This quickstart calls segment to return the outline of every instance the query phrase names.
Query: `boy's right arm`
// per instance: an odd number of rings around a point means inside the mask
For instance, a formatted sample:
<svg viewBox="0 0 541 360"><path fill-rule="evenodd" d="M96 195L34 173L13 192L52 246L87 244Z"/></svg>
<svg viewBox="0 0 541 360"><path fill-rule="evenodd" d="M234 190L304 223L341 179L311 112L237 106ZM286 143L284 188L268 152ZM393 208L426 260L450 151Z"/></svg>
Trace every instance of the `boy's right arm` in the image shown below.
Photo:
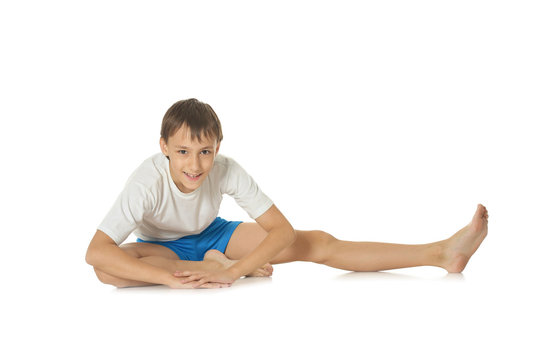
<svg viewBox="0 0 541 360"><path fill-rule="evenodd" d="M129 255L119 248L119 247L108 235L98 229L88 248L86 255L86 262L95 268L113 276L124 279L135 280L151 283L158 284L170 285L174 282L179 282L176 278L166 270L149 264Z"/></svg>

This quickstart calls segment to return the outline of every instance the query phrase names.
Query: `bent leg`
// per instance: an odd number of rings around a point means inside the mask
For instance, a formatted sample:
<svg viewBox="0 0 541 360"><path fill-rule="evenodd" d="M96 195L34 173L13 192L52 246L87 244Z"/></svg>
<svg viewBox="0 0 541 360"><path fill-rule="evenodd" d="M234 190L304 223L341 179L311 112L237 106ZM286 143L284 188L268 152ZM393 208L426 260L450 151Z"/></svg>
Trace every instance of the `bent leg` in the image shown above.
<svg viewBox="0 0 541 360"><path fill-rule="evenodd" d="M144 243L128 243L120 245L120 249L126 252L127 254L152 265L163 268L173 273L176 271L187 271L210 270L214 270L222 266L221 264L216 261L209 259L205 259L202 261L186 261L180 260L174 252L166 247L161 245ZM95 273L101 282L119 287L143 286L156 285L155 284L134 280L119 278L102 271L100 269L94 268Z"/></svg>

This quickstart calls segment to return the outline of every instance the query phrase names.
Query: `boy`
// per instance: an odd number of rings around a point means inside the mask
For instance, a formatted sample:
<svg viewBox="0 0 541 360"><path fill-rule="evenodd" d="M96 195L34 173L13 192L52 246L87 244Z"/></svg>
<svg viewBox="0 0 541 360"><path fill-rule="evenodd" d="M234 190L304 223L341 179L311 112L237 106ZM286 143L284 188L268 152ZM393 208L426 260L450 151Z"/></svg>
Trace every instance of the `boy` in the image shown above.
<svg viewBox="0 0 541 360"><path fill-rule="evenodd" d="M223 136L219 119L210 106L195 99L177 101L166 113L162 123L160 143L161 152L148 159L132 174L112 208L100 225L87 250L86 261L93 266L99 281L121 287L163 284L175 288L215 288L229 286L242 276L270 276L273 270L271 264L299 261L310 261L350 271L375 271L426 265L438 266L450 272L461 272L486 236L488 229L488 213L485 207L479 204L471 222L447 240L420 245L406 245L385 243L341 241L322 231L296 231L267 195L262 192L252 178L232 159L218 153ZM251 223L227 221L217 216L223 193L230 195L257 222ZM137 243L121 244L133 230L137 236Z"/></svg>

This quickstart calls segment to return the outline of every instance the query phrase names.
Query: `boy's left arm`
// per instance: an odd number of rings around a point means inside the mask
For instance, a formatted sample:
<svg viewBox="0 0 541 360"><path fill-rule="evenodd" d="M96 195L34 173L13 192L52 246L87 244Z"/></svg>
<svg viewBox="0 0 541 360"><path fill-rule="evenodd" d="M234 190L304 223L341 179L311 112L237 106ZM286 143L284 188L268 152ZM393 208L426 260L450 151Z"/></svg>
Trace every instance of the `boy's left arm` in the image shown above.
<svg viewBox="0 0 541 360"><path fill-rule="evenodd" d="M295 231L289 222L276 206L272 205L265 213L257 218L256 221L268 234L260 244L253 252L246 256L228 269L237 279L254 271L270 261L283 250L292 244L295 240Z"/></svg>
<svg viewBox="0 0 541 360"><path fill-rule="evenodd" d="M295 231L289 222L276 206L272 205L265 213L257 218L256 221L268 233L266 237L253 252L239 261L229 268L221 272L213 273L201 273L195 274L191 272L185 272L174 275L178 276L187 276L186 281L198 281L197 287L207 282L220 283L232 283L241 277L254 271L267 263L295 241Z"/></svg>

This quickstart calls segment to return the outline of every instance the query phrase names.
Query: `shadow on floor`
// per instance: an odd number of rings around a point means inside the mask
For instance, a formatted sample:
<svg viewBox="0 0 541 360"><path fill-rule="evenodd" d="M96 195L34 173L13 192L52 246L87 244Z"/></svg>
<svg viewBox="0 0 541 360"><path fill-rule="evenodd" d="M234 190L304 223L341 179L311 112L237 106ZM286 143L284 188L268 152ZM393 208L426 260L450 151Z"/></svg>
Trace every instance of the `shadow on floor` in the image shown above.
<svg viewBox="0 0 541 360"><path fill-rule="evenodd" d="M121 293L134 292L146 293L159 292L163 293L172 292L177 293L179 289L172 289L167 286L163 285L155 285L151 286L132 287L124 288L116 288L113 290ZM237 288L241 287L258 285L259 284L268 284L272 281L272 277L247 277L237 280L233 285L233 287ZM185 291L192 292L196 290L201 291L206 291L210 292L215 291L223 291L228 289L226 288L219 289L181 289L179 290Z"/></svg>
<svg viewBox="0 0 541 360"><path fill-rule="evenodd" d="M430 278L418 276L380 271L382 272L349 272L344 274L338 275L335 279L342 281L359 280L381 280L385 281L389 280L396 281L412 281L427 280L450 281L465 281L465 276L461 273L448 273L442 277L436 278Z"/></svg>

